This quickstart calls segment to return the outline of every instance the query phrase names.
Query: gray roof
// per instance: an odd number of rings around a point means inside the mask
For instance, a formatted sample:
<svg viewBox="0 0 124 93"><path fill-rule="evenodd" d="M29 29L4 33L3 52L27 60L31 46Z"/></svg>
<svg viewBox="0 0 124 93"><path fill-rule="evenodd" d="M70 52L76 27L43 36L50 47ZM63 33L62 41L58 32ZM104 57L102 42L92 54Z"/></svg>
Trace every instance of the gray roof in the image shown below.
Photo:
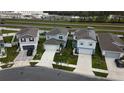
<svg viewBox="0 0 124 93"><path fill-rule="evenodd" d="M45 40L47 41L43 44L47 44L56 45L61 45L59 44L64 43L66 42L62 40L58 40L51 38L53 39Z"/></svg>
<svg viewBox="0 0 124 93"><path fill-rule="evenodd" d="M53 35L62 34L66 35L68 33L68 29L66 28L57 27L59 28L55 28L51 30L51 31L46 34L49 35Z"/></svg>
<svg viewBox="0 0 124 93"><path fill-rule="evenodd" d="M98 34L98 38L100 46L100 47L102 50L111 51L119 52L123 52L123 49L117 45L113 43L118 42L114 40L116 39L112 37L116 37L112 34L110 33L100 33ZM117 36L116 38L118 38Z"/></svg>
<svg viewBox="0 0 124 93"><path fill-rule="evenodd" d="M33 28L31 27L29 28L30 27L26 28L20 29L22 30L16 33L18 34L16 34L18 38L27 37L37 37L38 29L39 28Z"/></svg>
<svg viewBox="0 0 124 93"><path fill-rule="evenodd" d="M74 36L75 35L77 40L82 39L91 39L96 41L96 35L94 30L83 29L79 29L75 32Z"/></svg>

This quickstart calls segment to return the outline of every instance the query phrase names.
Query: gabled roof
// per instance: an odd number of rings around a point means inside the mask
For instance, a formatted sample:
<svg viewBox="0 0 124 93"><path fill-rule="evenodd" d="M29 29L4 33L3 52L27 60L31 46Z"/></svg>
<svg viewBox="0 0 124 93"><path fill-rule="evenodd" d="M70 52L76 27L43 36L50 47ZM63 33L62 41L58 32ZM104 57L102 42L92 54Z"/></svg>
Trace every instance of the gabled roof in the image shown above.
<svg viewBox="0 0 124 93"><path fill-rule="evenodd" d="M75 32L74 36L75 35L77 40L82 39L90 39L96 41L96 35L94 30L83 29L79 29Z"/></svg>
<svg viewBox="0 0 124 93"><path fill-rule="evenodd" d="M111 51L119 52L123 52L123 49L116 44L114 44L115 40L116 39L112 37L114 36L115 37L113 34L109 33L100 33L98 34L98 38L100 46L100 47L102 50ZM116 38L117 38L117 37L116 36ZM116 42L117 42L117 41L116 40Z"/></svg>
<svg viewBox="0 0 124 93"><path fill-rule="evenodd" d="M52 29L51 31L46 34L49 35L54 35L61 34L66 35L68 33L68 29L66 28L57 27L57 28Z"/></svg>
<svg viewBox="0 0 124 93"><path fill-rule="evenodd" d="M47 44L56 45L61 45L59 44L63 43L61 44L66 43L62 40L57 40L53 38L52 39L46 40L47 41L43 44Z"/></svg>
<svg viewBox="0 0 124 93"><path fill-rule="evenodd" d="M18 34L16 34L18 38L27 37L37 37L38 29L39 28L31 28L33 27L29 28L30 27L26 28L20 29L22 30L16 33Z"/></svg>

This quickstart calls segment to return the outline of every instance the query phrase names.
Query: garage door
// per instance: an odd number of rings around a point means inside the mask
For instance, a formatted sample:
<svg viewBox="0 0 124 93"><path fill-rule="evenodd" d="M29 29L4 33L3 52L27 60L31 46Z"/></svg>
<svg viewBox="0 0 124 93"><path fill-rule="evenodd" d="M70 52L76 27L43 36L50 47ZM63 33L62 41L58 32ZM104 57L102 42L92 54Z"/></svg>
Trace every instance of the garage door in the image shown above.
<svg viewBox="0 0 124 93"><path fill-rule="evenodd" d="M120 53L112 52L107 52L109 51L105 52L105 57L115 58L119 58L120 57Z"/></svg>
<svg viewBox="0 0 124 93"><path fill-rule="evenodd" d="M92 56L93 50L91 49L79 49L79 53L82 54L91 54Z"/></svg>
<svg viewBox="0 0 124 93"><path fill-rule="evenodd" d="M23 50L25 50L34 49L34 45L30 45L26 46L23 46Z"/></svg>
<svg viewBox="0 0 124 93"><path fill-rule="evenodd" d="M55 50L59 49L59 45L44 45L45 50Z"/></svg>

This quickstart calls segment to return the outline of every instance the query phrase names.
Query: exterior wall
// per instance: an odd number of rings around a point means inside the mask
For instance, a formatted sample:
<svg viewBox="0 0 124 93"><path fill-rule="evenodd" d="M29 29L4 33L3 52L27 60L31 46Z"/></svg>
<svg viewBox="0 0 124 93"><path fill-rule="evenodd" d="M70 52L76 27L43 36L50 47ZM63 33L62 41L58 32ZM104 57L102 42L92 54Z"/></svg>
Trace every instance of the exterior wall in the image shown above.
<svg viewBox="0 0 124 93"><path fill-rule="evenodd" d="M96 41L84 39L79 39L81 40L77 40L77 48L86 48L89 49L87 48L91 49L95 49L96 45ZM83 43L83 45L80 44ZM89 45L92 44L92 46Z"/></svg>

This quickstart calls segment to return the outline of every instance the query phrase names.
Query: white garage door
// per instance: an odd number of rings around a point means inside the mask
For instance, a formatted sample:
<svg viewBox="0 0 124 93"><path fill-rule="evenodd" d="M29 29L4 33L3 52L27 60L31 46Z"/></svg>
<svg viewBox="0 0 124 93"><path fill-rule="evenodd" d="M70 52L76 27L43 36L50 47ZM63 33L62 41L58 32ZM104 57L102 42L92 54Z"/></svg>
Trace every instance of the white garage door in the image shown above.
<svg viewBox="0 0 124 93"><path fill-rule="evenodd" d="M119 58L120 57L120 53L112 52L106 51L105 53L105 57L115 58Z"/></svg>
<svg viewBox="0 0 124 93"><path fill-rule="evenodd" d="M91 49L79 49L79 53L82 54L92 54L93 52L93 50Z"/></svg>
<svg viewBox="0 0 124 93"><path fill-rule="evenodd" d="M55 50L59 49L59 45L44 45L45 50Z"/></svg>

